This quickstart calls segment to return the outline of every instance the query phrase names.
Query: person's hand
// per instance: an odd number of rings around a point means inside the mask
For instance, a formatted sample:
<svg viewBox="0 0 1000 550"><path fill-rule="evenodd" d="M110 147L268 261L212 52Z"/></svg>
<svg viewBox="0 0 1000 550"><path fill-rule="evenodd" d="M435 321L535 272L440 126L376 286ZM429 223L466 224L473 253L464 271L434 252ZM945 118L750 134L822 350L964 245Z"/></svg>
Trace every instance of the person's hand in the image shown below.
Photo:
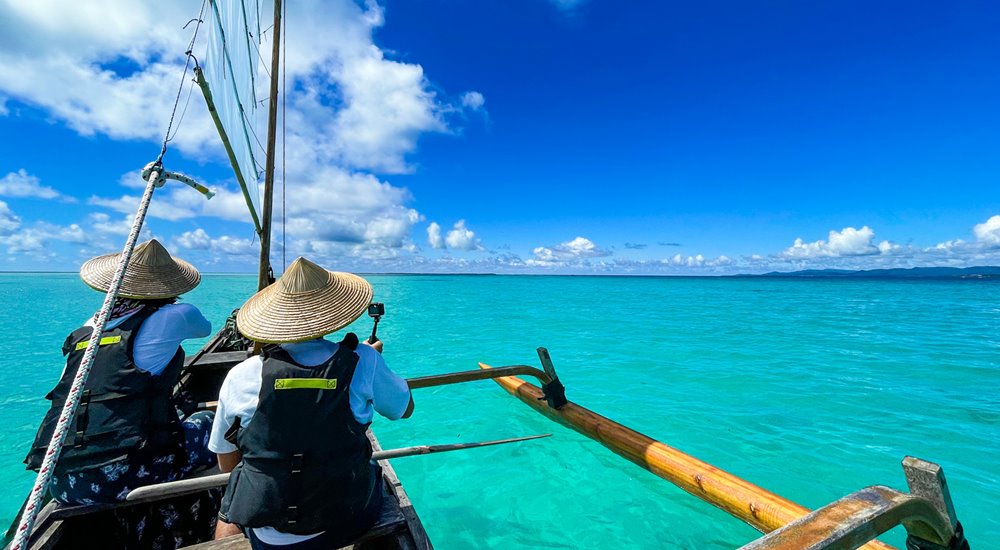
<svg viewBox="0 0 1000 550"><path fill-rule="evenodd" d="M374 343L370 343L366 341L366 343L372 347L377 351L382 354L383 348L383 342L379 339L376 338L376 340Z"/></svg>

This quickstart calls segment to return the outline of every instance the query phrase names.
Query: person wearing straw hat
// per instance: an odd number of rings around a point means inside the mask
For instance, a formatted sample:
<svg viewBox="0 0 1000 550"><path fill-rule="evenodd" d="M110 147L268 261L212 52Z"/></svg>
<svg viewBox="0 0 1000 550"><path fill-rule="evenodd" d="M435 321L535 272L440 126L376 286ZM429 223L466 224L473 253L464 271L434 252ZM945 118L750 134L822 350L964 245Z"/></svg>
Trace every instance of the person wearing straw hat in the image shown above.
<svg viewBox="0 0 1000 550"><path fill-rule="evenodd" d="M349 273L331 272L303 258L296 259L276 283L252 296L237 313L237 329L251 340L272 345L231 369L221 387L218 408L208 448L217 453L222 471L233 471L220 508L216 539L245 531L254 549L304 550L344 547L375 524L382 505L381 468L370 460L373 450L365 433L376 412L391 420L410 417L414 406L407 383L388 368L381 354L382 342L363 343L351 332L339 344L322 338L354 322L366 309L374 294L367 280Z"/></svg>
<svg viewBox="0 0 1000 550"><path fill-rule="evenodd" d="M205 447L213 416L211 412L193 414L182 422L171 397L185 358L181 341L210 335L211 325L194 305L175 303L178 297L199 285L201 275L191 264L174 257L155 239L136 246L97 350L76 417L54 472L50 493L60 502L75 504L110 503L123 500L134 487L179 479L197 468L214 464L214 457ZM25 462L29 469L38 470L96 323L96 315L66 338L62 352L68 359L59 383L46 397L52 402ZM117 253L96 257L83 264L79 275L88 286L106 294L121 255Z"/></svg>

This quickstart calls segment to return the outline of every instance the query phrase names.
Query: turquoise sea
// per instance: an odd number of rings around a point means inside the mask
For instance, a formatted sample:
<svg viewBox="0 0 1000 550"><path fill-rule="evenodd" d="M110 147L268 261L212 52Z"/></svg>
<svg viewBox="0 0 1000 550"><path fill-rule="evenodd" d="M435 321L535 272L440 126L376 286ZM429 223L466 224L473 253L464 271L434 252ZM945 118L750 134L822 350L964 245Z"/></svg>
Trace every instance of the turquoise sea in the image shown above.
<svg viewBox="0 0 1000 550"><path fill-rule="evenodd" d="M988 281L933 281L503 276L406 276L368 275L388 314L378 328L390 367L408 377L475 368L479 360L493 365L538 364L535 347L547 346L571 400L808 507L819 507L868 485L883 484L906 489L899 461L908 454L940 463L946 472L957 511L974 548L1000 548L1000 522L995 511L1000 499L1000 284ZM489 381L417 391L415 416L400 422L376 421L375 430L385 447L471 441L552 432L551 439L393 461L437 548L735 548L757 537L756 531L617 456L597 444L538 415ZM100 306L101 296L85 287L75 274L0 274L0 412L6 424L0 434L0 523L9 524L33 480L20 463L46 405L42 398L60 374L62 339ZM199 306L216 326L252 292L255 280L248 275L210 275L186 300ZM367 316L350 327L361 334L371 331ZM903 539L898 528L883 539L900 547Z"/></svg>

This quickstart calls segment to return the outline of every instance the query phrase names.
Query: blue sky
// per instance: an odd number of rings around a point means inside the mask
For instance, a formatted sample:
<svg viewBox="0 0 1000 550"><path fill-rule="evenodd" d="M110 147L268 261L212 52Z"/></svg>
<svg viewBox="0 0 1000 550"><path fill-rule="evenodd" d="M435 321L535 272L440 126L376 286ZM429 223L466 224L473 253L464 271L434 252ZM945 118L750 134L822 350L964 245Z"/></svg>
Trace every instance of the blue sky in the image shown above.
<svg viewBox="0 0 1000 550"><path fill-rule="evenodd" d="M991 2L614 2L595 0L398 1L368 2L303 0L289 5L285 169L287 194L286 261L302 254L333 269L399 272L628 273L701 275L815 268L862 268L1000 264L1000 78L999 7ZM56 1L0 2L0 269L74 270L86 257L119 249L142 184L135 173L156 155L181 74L190 29L180 29L200 9L201 2L150 3L109 0L56 9ZM210 203L178 184L157 192L146 232L206 271L253 271L257 262L252 227L199 95L193 95L165 164L220 191Z"/></svg>

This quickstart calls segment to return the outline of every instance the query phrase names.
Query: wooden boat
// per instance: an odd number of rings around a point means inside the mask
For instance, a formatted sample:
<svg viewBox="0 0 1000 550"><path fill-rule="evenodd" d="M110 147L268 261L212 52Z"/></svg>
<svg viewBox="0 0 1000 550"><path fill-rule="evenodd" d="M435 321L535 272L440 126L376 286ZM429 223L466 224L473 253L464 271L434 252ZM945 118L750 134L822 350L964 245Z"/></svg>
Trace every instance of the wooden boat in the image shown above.
<svg viewBox="0 0 1000 550"><path fill-rule="evenodd" d="M217 511L222 490L213 489L180 496L168 496L131 502L78 506L64 505L51 501L40 511L27 546L32 550L124 547L129 536L120 518L140 517L151 510L167 506L207 506ZM235 332L234 322L225 327L188 361L175 389L175 393L188 392L199 404L200 409L214 408L222 381L230 368L247 358L248 342ZM388 460L381 460L386 498L378 522L355 543L368 547L425 550L433 547L407 494ZM249 548L249 542L242 535L212 542L214 525L207 523L195 527L192 534L181 541L185 548L192 545L196 548ZM375 434L368 432L374 450L381 450ZM217 467L198 474L207 475L218 473ZM8 535L18 523L16 518Z"/></svg>
<svg viewBox="0 0 1000 550"><path fill-rule="evenodd" d="M177 540L179 547L202 543L219 548L249 548L248 542L241 536L218 542L209 542L214 534L214 520L221 498L221 488L211 488L191 494L162 496L112 504L69 506L50 501L38 511L29 534L22 548L42 549L99 548L129 547L128 541L133 539L129 532L146 512L171 506L197 506L210 508L203 525L187 526ZM278 79L270 79L270 91L262 211L259 217L246 182L252 177L256 181L256 165L249 169L241 166L216 107L218 103L213 97L200 66L196 66L195 75L244 195L260 241L259 290L272 283L270 258L271 216L274 176ZM243 338L235 328L235 310L224 328L187 362L174 389L175 398L186 393L185 400L198 402L198 410L213 409L228 370L247 357L254 344ZM379 520L357 543L379 548L428 549L432 546L408 496L388 460L380 460L386 497ZM177 179L210 197L212 192L186 176L165 172L157 159L142 176L148 179L146 196L150 197L157 178ZM226 46L222 20L231 21L219 14L220 6L213 0L212 7L228 71L225 78L236 83L228 47L249 47L249 41L238 40ZM270 74L278 75L282 4L282 0L275 0ZM244 106L255 109L257 101L240 103L239 93L245 93L251 98L252 90L236 91L227 80L226 92L235 91L237 110L244 117ZM133 230L126 248L132 246L146 212L141 205ZM240 20L245 27L236 31L232 36L252 36L246 14L243 10ZM7 534L7 538L14 538L23 514L19 514ZM375 450L381 450L376 437L369 430L369 437ZM219 474L216 467L200 475ZM165 140L160 158L166 150Z"/></svg>
<svg viewBox="0 0 1000 550"><path fill-rule="evenodd" d="M480 363L480 370L408 380L411 389L490 378L537 411L601 443L622 456L769 534L747 547L756 550L857 547L895 525L903 523L911 535L937 544L959 548L952 543L961 535L940 469L930 463L904 462L904 470L914 479L909 496L886 488L870 488L813 512L566 400L546 351L538 349L544 372L524 365L494 369ZM140 517L151 509L168 506L205 506L217 511L222 491L215 487L179 496L171 495L113 504L67 506L49 502L40 512L23 547L33 549L108 548L123 547L133 526L127 519ZM175 389L175 395L185 392L207 410L216 399L228 369L246 358L251 345L235 330L235 321L229 323L187 363ZM388 461L381 461L387 497L378 523L354 544L378 548L428 549L432 546L408 497ZM271 79L263 209L259 221L248 188L199 67L195 72L254 219L260 241L259 288L270 284L270 224L274 169L277 79ZM195 526L178 541L184 546L207 549L249 548L247 540L240 536L212 542L213 524L209 521ZM271 75L278 75L281 0L276 0ZM145 205L163 168L159 164L148 177ZM126 250L131 250L145 211L142 205ZM544 384L541 389L516 377L527 374L539 378ZM207 194L208 190L184 176L169 175ZM888 548L880 542L871 542L865 548ZM374 448L380 448L373 434L369 434ZM256 176L256 169L244 171Z"/></svg>

